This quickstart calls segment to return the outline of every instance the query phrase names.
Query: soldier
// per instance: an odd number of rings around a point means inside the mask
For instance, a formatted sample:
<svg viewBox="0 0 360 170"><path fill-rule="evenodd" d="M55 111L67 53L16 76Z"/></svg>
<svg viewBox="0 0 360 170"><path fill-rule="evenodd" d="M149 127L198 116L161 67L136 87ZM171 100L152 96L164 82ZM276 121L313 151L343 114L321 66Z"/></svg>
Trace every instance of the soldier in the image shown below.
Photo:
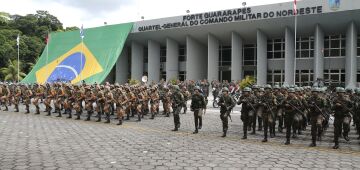
<svg viewBox="0 0 360 170"><path fill-rule="evenodd" d="M353 113L354 113L353 117L355 126L358 136L357 140L358 139L360 139L360 88L357 88L355 91L356 96L355 94L354 100L353 103L354 101Z"/></svg>
<svg viewBox="0 0 360 170"><path fill-rule="evenodd" d="M243 134L244 132L242 139L247 139L247 134L248 128L250 129L248 124L250 123L251 119L250 111L251 113L251 110L254 116L255 114L255 109L253 105L255 104L255 102L254 98L251 94L251 90L249 87L245 87L243 90L243 95L240 97L238 102L237 103L238 105L242 104L241 111L241 119L243 122Z"/></svg>
<svg viewBox="0 0 360 170"><path fill-rule="evenodd" d="M307 103L308 108L309 106L310 113L311 131L312 139L312 143L308 146L313 147L317 146L316 145L316 140L317 136L320 137L322 133L322 126L324 119L324 114L322 110L325 106L325 99L321 98L319 95L320 89L318 88L313 88L312 91L312 96L308 98Z"/></svg>
<svg viewBox="0 0 360 170"><path fill-rule="evenodd" d="M104 88L103 84L102 86L97 85L93 92L96 96L95 102L96 100L96 109L97 113L96 117L99 118L95 121L97 122L100 122L101 121L101 117L104 112L105 98L104 92Z"/></svg>
<svg viewBox="0 0 360 170"><path fill-rule="evenodd" d="M335 116L334 125L334 140L335 144L333 148L334 149L338 149L339 147L339 137L343 128L344 130L343 135L345 140L348 141L350 140L348 136L348 132L350 131L350 126L351 114L350 116L351 108L352 106L349 98L345 93L345 89L341 87L340 87L336 89L337 95L334 99L333 103L334 103L332 110L334 110L334 118Z"/></svg>
<svg viewBox="0 0 360 170"><path fill-rule="evenodd" d="M104 123L110 123L110 116L112 108L111 106L115 100L113 96L113 94L111 90L110 91L110 86L106 86L105 88L104 101L105 101L104 104L104 109L103 109L106 116L106 122Z"/></svg>
<svg viewBox="0 0 360 170"><path fill-rule="evenodd" d="M278 119L279 120L278 131L278 132L282 133L283 129L284 119L284 114L282 105L278 105L276 108L276 112L275 110L276 115L274 116L276 116L275 121ZM280 88L278 85L275 85L274 88L274 94L276 98L276 102L278 103L282 103L286 96L283 95L283 93L281 93ZM273 130L275 130L275 122L273 125ZM273 132L274 134L276 133L274 132Z"/></svg>
<svg viewBox="0 0 360 170"><path fill-rule="evenodd" d="M277 105L275 96L272 94L271 89L271 85L266 85L265 88L265 92L263 96L262 96L259 104L263 106L264 108L264 110L262 116L264 128L264 140L263 138L262 142L267 142L268 140L268 127L270 131L270 137L272 138L275 136L273 126L275 113L274 115L274 109L276 105Z"/></svg>
<svg viewBox="0 0 360 170"><path fill-rule="evenodd" d="M228 118L232 109L235 105L235 101L233 99L229 94L229 89L226 87L225 86L222 90L222 94L219 100L220 112L220 116L222 123L223 129L223 133L222 137L226 137L227 132L228 128Z"/></svg>
<svg viewBox="0 0 360 170"><path fill-rule="evenodd" d="M56 94L57 94L54 100L55 110L54 114L55 113L57 112L59 114L55 117L62 117L61 108L61 107L63 104L64 99L65 95L65 93L64 84L58 84L58 88L56 90Z"/></svg>
<svg viewBox="0 0 360 170"><path fill-rule="evenodd" d="M72 118L72 115L73 103L75 103L75 97L72 88L71 90L71 85L65 85L64 98L64 103L63 101L64 105L63 103L64 106L65 114L68 114L68 117L66 118Z"/></svg>
<svg viewBox="0 0 360 170"><path fill-rule="evenodd" d="M3 106L5 107L4 111L8 111L8 101L11 95L11 93L9 87L5 84L3 84L2 88L1 92L2 91L1 101Z"/></svg>
<svg viewBox="0 0 360 170"><path fill-rule="evenodd" d="M296 128L294 123L294 119L297 112L299 112L300 102L296 96L295 94L295 90L294 88L290 88L288 91L288 96L283 100L281 104L284 108L285 116L286 136L286 140L285 145L289 145L290 143L291 127L293 130L294 135L296 132Z"/></svg>
<svg viewBox="0 0 360 170"><path fill-rule="evenodd" d="M34 114L40 114L40 110L39 103L40 98L42 98L44 94L44 88L41 86L37 84L35 84L34 87L34 93L35 97L33 101L33 105L35 105L36 109L36 113Z"/></svg>
<svg viewBox="0 0 360 170"><path fill-rule="evenodd" d="M30 113L29 107L30 109L31 99L33 94L31 90L31 89L28 88L28 86L25 86L24 89L24 103L26 107L26 112L27 114Z"/></svg>
<svg viewBox="0 0 360 170"><path fill-rule="evenodd" d="M156 89L156 87L154 87L151 89L150 98L150 103L151 107L150 110L151 114L151 118L149 119L154 119L155 117L155 115L159 107L159 100L160 98L158 93Z"/></svg>
<svg viewBox="0 0 360 170"><path fill-rule="evenodd" d="M192 109L190 110L194 112L195 132L194 130L193 134L199 133L198 132L198 130L202 128L202 115L203 109L207 108L206 107L206 104L204 96L201 94L200 93L200 87L196 86L194 90L194 94L192 96L190 108Z"/></svg>
<svg viewBox="0 0 360 170"><path fill-rule="evenodd" d="M51 103L52 99L54 99L56 95L56 91L55 89L56 85L54 83L54 87L53 87L48 84L46 85L47 87L47 91L48 91L45 102L44 103L46 107L46 111L49 113L45 116L50 116L51 114L52 106L51 108Z"/></svg>
<svg viewBox="0 0 360 170"><path fill-rule="evenodd" d="M162 102L163 102L164 113L166 116L167 117L171 116L170 115L171 102L171 98L172 94L169 89L170 88L165 88L165 91Z"/></svg>
<svg viewBox="0 0 360 170"><path fill-rule="evenodd" d="M76 112L77 118L74 120L80 120L80 118L82 111L82 102L85 98L85 90L82 86L80 87L76 85L74 86L75 88L75 101L74 108Z"/></svg>
<svg viewBox="0 0 360 170"><path fill-rule="evenodd" d="M94 111L93 108L93 104L96 100L97 97L96 96L91 89L90 86L86 86L85 89L86 93L85 91L85 108L87 112L87 119L86 117L85 121L90 121L91 119L91 115L92 115Z"/></svg>
<svg viewBox="0 0 360 170"><path fill-rule="evenodd" d="M122 125L122 121L124 116L125 110L124 108L126 108L128 103L128 100L125 92L124 92L119 89L118 88L117 93L118 98L116 100L116 108L117 116L119 121L117 125Z"/></svg>
<svg viewBox="0 0 360 170"><path fill-rule="evenodd" d="M171 96L173 112L174 118L174 122L175 128L172 130L177 132L180 127L180 119L179 112L180 114L181 105L184 101L184 98L180 91L180 90L179 86L175 85L174 88L174 92Z"/></svg>
<svg viewBox="0 0 360 170"><path fill-rule="evenodd" d="M15 88L14 92L13 101L15 111L13 112L19 112L19 104L22 93L21 89L19 85L15 85L14 89Z"/></svg>
<svg viewBox="0 0 360 170"><path fill-rule="evenodd" d="M182 93L184 97L184 104L183 102L182 106L184 109L183 115L184 114L186 114L187 108L187 102L191 96L190 92L187 90L186 86L183 86L182 91Z"/></svg>

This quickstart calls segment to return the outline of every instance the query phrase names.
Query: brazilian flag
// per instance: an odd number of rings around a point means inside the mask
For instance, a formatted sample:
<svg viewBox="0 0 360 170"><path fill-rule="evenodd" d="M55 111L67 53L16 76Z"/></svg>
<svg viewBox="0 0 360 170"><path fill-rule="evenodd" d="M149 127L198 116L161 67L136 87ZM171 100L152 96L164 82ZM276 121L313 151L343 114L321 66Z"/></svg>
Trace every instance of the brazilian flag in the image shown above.
<svg viewBox="0 0 360 170"><path fill-rule="evenodd" d="M119 24L81 30L82 34L81 37L79 31L61 32L55 32L51 33L47 45L35 66L31 71L22 81L22 83L38 83L40 84L58 82L70 82L73 84L80 83L83 79L87 83L101 83L108 75L118 59L128 35L132 29L133 23L127 23L123 24Z"/></svg>

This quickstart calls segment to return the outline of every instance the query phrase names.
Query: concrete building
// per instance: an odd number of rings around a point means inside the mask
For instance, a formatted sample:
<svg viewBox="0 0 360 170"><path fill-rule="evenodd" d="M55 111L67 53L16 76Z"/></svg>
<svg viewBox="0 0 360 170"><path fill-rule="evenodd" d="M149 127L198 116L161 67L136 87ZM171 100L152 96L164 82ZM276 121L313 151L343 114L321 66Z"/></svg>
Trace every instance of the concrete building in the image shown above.
<svg viewBox="0 0 360 170"><path fill-rule="evenodd" d="M167 80L175 78L196 80L200 79L217 80L239 80L248 75L255 76L259 85L279 83L306 85L311 85L316 79L322 79L326 81L343 85L347 87L355 87L360 81L360 66L358 57L360 53L360 38L358 34L360 27L360 0L304 0L297 3L297 16L294 15L293 1L289 2L262 6L247 7L180 16L151 20L147 20L136 22L116 65L114 80L121 83L125 82L128 78L140 79L144 74L148 75L149 81L158 81L163 78Z"/></svg>

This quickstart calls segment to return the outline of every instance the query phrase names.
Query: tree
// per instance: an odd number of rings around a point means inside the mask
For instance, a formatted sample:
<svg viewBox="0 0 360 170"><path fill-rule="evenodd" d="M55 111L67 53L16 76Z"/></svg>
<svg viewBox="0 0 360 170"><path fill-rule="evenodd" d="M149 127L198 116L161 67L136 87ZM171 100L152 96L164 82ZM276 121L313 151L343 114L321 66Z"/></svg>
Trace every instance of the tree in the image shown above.
<svg viewBox="0 0 360 170"><path fill-rule="evenodd" d="M70 27L66 27L65 31L69 31L80 30L78 27L74 26Z"/></svg>
<svg viewBox="0 0 360 170"><path fill-rule="evenodd" d="M254 83L255 85L256 80L255 77L251 76L246 76L245 79L241 80L240 84L239 82L239 86L242 90L243 89L246 87L251 87Z"/></svg>
<svg viewBox="0 0 360 170"><path fill-rule="evenodd" d="M16 60L11 60L9 59L8 63L8 67L1 68L0 71L4 77L4 80L7 81L17 81L18 79L18 61ZM19 80L21 81L26 75L26 74L22 72L23 65L21 61L19 61Z"/></svg>

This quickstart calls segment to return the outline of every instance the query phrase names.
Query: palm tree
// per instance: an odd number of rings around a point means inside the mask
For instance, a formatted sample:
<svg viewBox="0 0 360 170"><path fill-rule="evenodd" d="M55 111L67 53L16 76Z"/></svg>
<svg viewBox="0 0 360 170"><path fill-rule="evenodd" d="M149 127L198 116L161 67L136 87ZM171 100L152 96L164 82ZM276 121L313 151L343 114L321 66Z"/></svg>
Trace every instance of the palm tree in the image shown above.
<svg viewBox="0 0 360 170"><path fill-rule="evenodd" d="M11 60L9 59L8 63L8 67L1 68L0 71L3 76L5 81L17 81L18 79L18 61L16 60ZM19 80L21 81L26 75L26 74L22 72L23 66L22 62L20 60L19 63Z"/></svg>
<svg viewBox="0 0 360 170"><path fill-rule="evenodd" d="M246 76L245 79L242 80L239 84L240 88L243 89L246 87L251 87L254 83L255 85L256 80L255 77L251 76Z"/></svg>

